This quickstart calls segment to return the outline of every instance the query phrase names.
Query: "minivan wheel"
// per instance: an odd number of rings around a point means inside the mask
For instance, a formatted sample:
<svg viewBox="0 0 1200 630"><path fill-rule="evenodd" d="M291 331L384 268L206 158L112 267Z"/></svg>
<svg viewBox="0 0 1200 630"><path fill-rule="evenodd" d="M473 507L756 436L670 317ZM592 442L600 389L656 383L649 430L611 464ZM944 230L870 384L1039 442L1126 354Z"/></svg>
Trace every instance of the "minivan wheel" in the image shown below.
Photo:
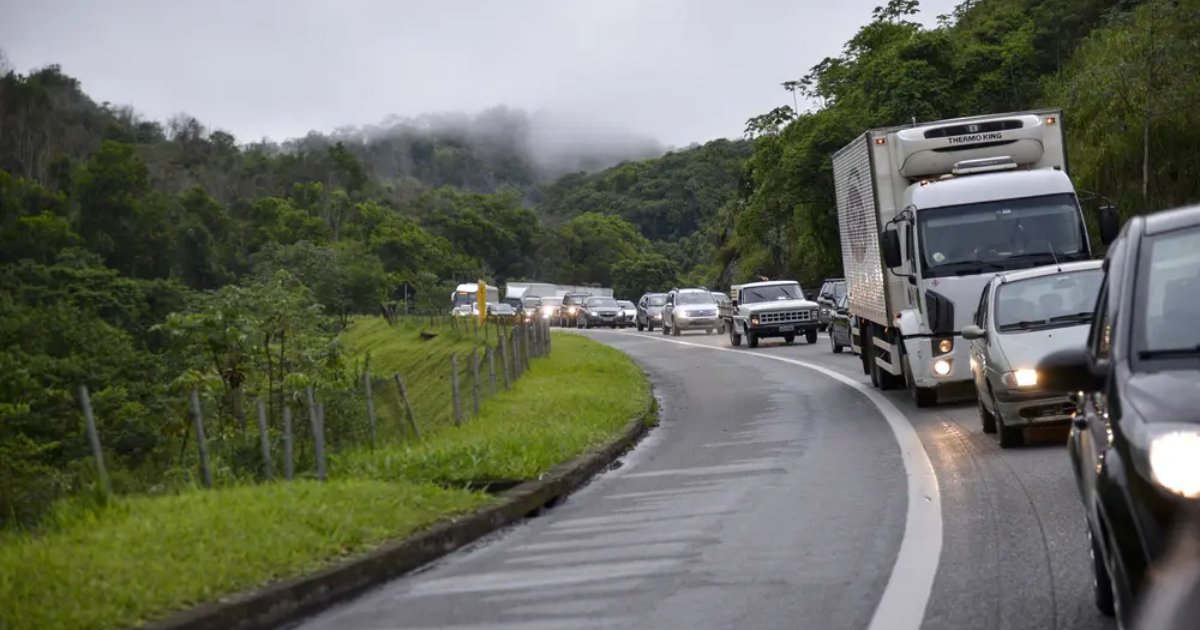
<svg viewBox="0 0 1200 630"><path fill-rule="evenodd" d="M993 394L992 399L997 432L999 439L999 444L1001 448L1011 448L1021 446L1024 440L1023 427L1019 426L1006 426L1003 416Z"/></svg>
<svg viewBox="0 0 1200 630"><path fill-rule="evenodd" d="M990 434L997 432L995 417L986 408L980 396L977 396L978 413L981 420L982 428L983 432Z"/></svg>
<svg viewBox="0 0 1200 630"><path fill-rule="evenodd" d="M1115 615L1115 604L1113 582L1105 564L1100 546L1093 533L1090 524L1087 528L1087 536L1089 544L1089 554L1092 562L1093 574L1093 584L1094 598L1097 609L1105 615L1111 616Z"/></svg>

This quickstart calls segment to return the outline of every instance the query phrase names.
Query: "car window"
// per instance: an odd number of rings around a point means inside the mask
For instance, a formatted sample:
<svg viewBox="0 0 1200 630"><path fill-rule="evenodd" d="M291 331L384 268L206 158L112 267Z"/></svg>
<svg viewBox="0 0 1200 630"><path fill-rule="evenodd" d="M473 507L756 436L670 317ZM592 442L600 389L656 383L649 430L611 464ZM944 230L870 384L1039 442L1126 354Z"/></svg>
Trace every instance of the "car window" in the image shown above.
<svg viewBox="0 0 1200 630"><path fill-rule="evenodd" d="M1099 359L1108 358L1111 352L1112 321L1108 313L1107 297L1108 291L1107 287L1108 283L1106 276L1102 283L1094 309L1093 322L1089 337L1089 348L1094 358Z"/></svg>
<svg viewBox="0 0 1200 630"><path fill-rule="evenodd" d="M976 309L973 323L977 326L986 329L986 314L988 302L988 298L992 283L986 284L981 292L981 297Z"/></svg>
<svg viewBox="0 0 1200 630"><path fill-rule="evenodd" d="M666 304L667 300L667 296L650 296L648 303L651 306L662 306Z"/></svg>
<svg viewBox="0 0 1200 630"><path fill-rule="evenodd" d="M1137 286L1138 298L1135 302L1134 329L1134 345L1138 351L1188 350L1200 347L1200 326L1196 325L1200 317L1200 230L1195 228L1158 235L1144 239L1139 257Z"/></svg>

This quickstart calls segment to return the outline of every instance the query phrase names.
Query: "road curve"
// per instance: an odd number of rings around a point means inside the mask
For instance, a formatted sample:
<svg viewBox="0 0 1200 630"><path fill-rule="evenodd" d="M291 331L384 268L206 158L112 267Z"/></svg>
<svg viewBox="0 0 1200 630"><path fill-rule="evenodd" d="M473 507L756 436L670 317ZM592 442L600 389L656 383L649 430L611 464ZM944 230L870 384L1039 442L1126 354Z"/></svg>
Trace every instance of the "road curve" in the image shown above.
<svg viewBox="0 0 1200 630"><path fill-rule="evenodd" d="M662 425L611 471L554 509L451 555L423 571L392 582L301 624L305 629L453 628L867 628L886 590L904 538L908 497L904 458L881 410L843 380L865 381L855 357L831 354L823 336L817 345L774 346L720 353L702 346L729 347L724 338L688 334L680 345L655 334L603 331L593 336L629 353L650 375L662 404ZM919 435L940 484L943 540L932 591L925 608L923 628L1111 628L1092 606L1081 513L1060 438L1045 446L1003 452L979 429L973 406L957 405L918 411L900 394L885 394ZM842 379L769 357L786 357L842 374ZM875 627L911 627L877 619Z"/></svg>

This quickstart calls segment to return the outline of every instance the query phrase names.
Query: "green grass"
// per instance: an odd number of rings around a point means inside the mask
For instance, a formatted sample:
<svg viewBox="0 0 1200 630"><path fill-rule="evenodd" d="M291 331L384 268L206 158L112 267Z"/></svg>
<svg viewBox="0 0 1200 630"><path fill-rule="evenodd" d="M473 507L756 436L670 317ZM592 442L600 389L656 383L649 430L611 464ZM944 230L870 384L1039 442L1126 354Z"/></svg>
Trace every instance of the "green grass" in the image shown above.
<svg viewBox="0 0 1200 630"><path fill-rule="evenodd" d="M345 454L337 460L333 474L388 480L398 479L442 483L458 483L535 478L550 468L612 438L632 418L645 411L651 395L643 372L623 353L580 336L568 334L554 334L552 355L533 362L530 370L510 389L484 401L479 418L471 418L461 427L448 426L425 437L420 443L408 442L370 451L362 450ZM386 344L371 348L373 355L389 355Z"/></svg>
<svg viewBox="0 0 1200 630"><path fill-rule="evenodd" d="M486 397L480 414L459 427L453 424L449 379L449 354L464 356L485 346L483 339L441 328L433 339L421 339L419 324L390 327L380 318L362 318L342 338L354 359L370 354L373 374L384 378L398 372L405 377L423 438L420 442L399 435L395 384L376 389L381 446L331 453L329 482L299 481L203 490L193 489L167 496L115 498L102 508L60 506L50 525L37 533L0 535L0 630L99 629L126 627L227 595L316 570L338 559L363 553L388 540L401 538L450 515L471 511L496 500L484 494L443 486L531 478L612 438L651 401L645 376L623 353L577 335L555 334L552 356L533 360L530 370L508 390ZM470 409L466 359L462 360L464 408Z"/></svg>
<svg viewBox="0 0 1200 630"><path fill-rule="evenodd" d="M325 483L303 481L190 492L164 497L120 498L100 513L79 511L59 519L65 526L41 536L11 535L0 540L0 628L69 630L125 627L221 596L320 568L340 557L362 553L388 540L402 537L451 514L470 511L493 500L482 494L415 484L361 480L337 480Z"/></svg>
<svg viewBox="0 0 1200 630"><path fill-rule="evenodd" d="M410 322L394 327L390 326L380 317L358 318L341 338L349 353L356 361L370 354L370 369L375 378L388 381L375 386L377 416L382 439L398 438L399 394L392 378L397 373L404 378L417 423L422 431L429 431L453 422L450 376L450 356L457 353L464 405L469 405L470 396L467 379L471 349L478 350L482 362L485 349L482 330L475 340L470 333L462 334L452 332L448 327L431 328ZM421 339L421 330L437 332L437 336L431 339ZM491 346L496 344L495 328L487 334ZM481 372L486 377L486 363Z"/></svg>

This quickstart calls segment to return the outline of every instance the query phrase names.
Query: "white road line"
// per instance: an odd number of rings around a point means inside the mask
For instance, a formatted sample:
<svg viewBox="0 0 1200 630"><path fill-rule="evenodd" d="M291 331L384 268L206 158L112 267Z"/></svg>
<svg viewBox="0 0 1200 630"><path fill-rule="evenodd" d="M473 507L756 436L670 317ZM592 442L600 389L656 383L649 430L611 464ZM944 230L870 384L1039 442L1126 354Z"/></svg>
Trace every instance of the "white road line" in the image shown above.
<svg viewBox="0 0 1200 630"><path fill-rule="evenodd" d="M854 388L874 404L886 420L899 446L906 472L908 493L905 529L900 548L883 594L872 617L868 630L916 630L921 627L939 563L943 533L939 486L933 467L916 431L903 413L889 400L871 387L830 369L805 361L783 357L651 336L638 336L651 340L723 352L733 352L746 357L783 362L813 370Z"/></svg>

